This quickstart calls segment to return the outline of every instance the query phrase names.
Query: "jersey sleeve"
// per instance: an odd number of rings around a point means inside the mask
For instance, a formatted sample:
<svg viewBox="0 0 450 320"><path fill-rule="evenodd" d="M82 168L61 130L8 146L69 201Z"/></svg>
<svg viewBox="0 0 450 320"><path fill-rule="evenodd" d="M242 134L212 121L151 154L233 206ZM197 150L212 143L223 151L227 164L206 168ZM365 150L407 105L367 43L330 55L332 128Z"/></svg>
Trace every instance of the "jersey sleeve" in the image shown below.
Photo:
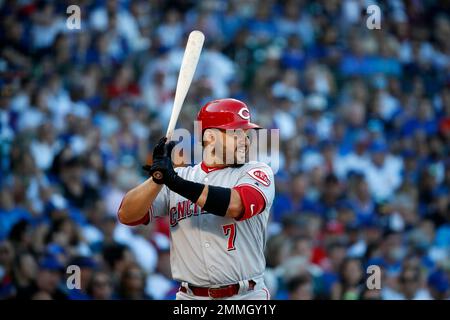
<svg viewBox="0 0 450 320"><path fill-rule="evenodd" d="M150 207L149 212L150 222L154 218L166 216L169 214L170 204L170 198L171 190L166 186L164 184L161 190L156 198ZM187 167L177 167L174 169L180 177L185 178L189 171Z"/></svg>
<svg viewBox="0 0 450 320"><path fill-rule="evenodd" d="M271 207L273 202L275 191L274 181L274 177L273 172L271 168L265 164L261 163L256 163L251 165L247 165L241 175L236 184L235 188L251 188L256 191L261 195L264 200L264 205L262 209L269 208Z"/></svg>
<svg viewBox="0 0 450 320"><path fill-rule="evenodd" d="M157 217L160 217L168 215L169 207L169 189L164 185L160 191L150 207L149 211L150 221Z"/></svg>

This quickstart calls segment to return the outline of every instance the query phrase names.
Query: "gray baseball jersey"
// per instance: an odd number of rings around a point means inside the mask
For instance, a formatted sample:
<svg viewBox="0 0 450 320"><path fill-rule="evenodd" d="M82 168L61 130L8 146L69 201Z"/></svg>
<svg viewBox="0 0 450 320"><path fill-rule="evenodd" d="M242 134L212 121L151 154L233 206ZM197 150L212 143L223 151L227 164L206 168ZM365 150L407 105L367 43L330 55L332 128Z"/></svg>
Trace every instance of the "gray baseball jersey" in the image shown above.
<svg viewBox="0 0 450 320"><path fill-rule="evenodd" d="M246 185L254 187L261 193L265 200L265 207L262 212L246 220L238 221L232 218L222 217L204 212L200 207L164 186L150 208L150 218L169 215L171 238L171 263L172 275L175 280L182 281L198 286L224 285L263 276L265 268L265 261L264 250L266 242L266 227L274 196L274 180L273 173L270 167L264 163L258 162L250 162L238 168L209 169L199 164L192 167L175 168L181 178L210 185L231 188L241 185Z"/></svg>

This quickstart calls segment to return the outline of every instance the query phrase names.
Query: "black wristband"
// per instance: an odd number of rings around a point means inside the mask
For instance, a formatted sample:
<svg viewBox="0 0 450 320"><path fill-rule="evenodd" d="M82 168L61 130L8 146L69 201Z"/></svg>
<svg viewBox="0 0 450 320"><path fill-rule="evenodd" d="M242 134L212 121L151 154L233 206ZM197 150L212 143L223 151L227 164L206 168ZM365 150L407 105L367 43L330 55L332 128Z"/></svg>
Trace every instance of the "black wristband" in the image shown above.
<svg viewBox="0 0 450 320"><path fill-rule="evenodd" d="M220 216L225 216L229 206L231 195L231 189L222 187L212 186L208 186L208 195L203 209L209 213Z"/></svg>
<svg viewBox="0 0 450 320"><path fill-rule="evenodd" d="M170 180L165 183L169 189L190 200L191 202L196 203L198 199L203 191L205 185L200 183L193 182L182 178L175 174Z"/></svg>
<svg viewBox="0 0 450 320"><path fill-rule="evenodd" d="M203 209L209 213L219 216L225 216L229 206L231 195L231 190L232 189L214 186L208 186L208 195ZM166 184L169 189L190 200L191 202L196 203L202 192L205 186L204 184L193 182L182 178L175 174Z"/></svg>

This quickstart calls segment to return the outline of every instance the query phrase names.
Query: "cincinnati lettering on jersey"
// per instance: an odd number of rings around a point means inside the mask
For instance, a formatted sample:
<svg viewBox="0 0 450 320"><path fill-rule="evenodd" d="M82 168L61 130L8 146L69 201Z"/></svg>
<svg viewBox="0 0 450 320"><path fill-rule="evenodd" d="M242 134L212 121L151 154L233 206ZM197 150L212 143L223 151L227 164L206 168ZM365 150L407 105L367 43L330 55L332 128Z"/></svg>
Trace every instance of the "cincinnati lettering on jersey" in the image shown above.
<svg viewBox="0 0 450 320"><path fill-rule="evenodd" d="M207 212L197 205L198 204L193 203L189 200L185 200L185 201L178 202L177 205L170 208L169 213L170 226L173 227L177 225L179 221L193 216L197 216L200 214L204 214Z"/></svg>

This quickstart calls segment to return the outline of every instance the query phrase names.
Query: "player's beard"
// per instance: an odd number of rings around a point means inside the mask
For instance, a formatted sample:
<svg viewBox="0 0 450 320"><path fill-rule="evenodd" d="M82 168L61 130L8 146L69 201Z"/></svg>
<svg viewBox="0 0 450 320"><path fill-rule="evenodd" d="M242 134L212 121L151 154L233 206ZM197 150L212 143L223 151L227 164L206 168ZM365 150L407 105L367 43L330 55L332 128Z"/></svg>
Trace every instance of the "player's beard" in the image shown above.
<svg viewBox="0 0 450 320"><path fill-rule="evenodd" d="M244 145L243 146L235 147L234 152L233 150L233 155L228 155L228 159L227 156L227 152L225 144L222 149L223 149L223 156L225 160L226 165L232 167L239 167L243 165L249 161L249 150L248 146ZM231 157L232 161L230 163L230 159Z"/></svg>
<svg viewBox="0 0 450 320"><path fill-rule="evenodd" d="M226 145L218 141L217 141L213 151L216 158L219 164L223 164L230 167L239 167L243 165L249 161L249 146L245 145L238 147L236 146L233 151L228 149L228 151ZM222 150L221 154L217 154L217 150Z"/></svg>

